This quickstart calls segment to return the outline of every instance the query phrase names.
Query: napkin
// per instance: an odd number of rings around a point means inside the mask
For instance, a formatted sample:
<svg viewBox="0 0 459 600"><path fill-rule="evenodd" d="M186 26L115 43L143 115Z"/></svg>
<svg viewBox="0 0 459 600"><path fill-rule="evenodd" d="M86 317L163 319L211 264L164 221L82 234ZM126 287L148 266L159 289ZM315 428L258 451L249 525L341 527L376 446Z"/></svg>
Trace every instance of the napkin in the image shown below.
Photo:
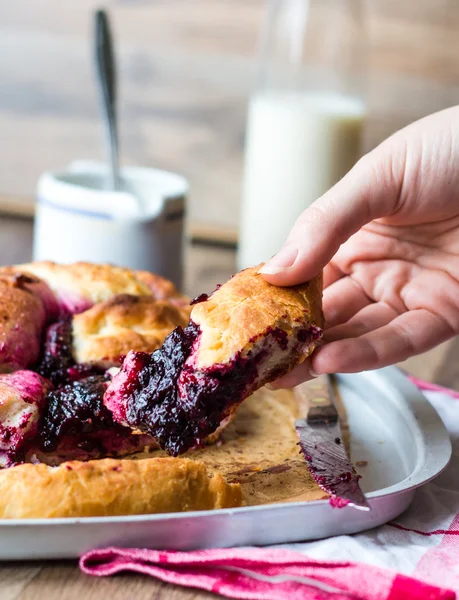
<svg viewBox="0 0 459 600"><path fill-rule="evenodd" d="M91 550L80 558L80 567L84 573L97 576L106 576L125 571L134 571L177 585L202 589L231 598L274 600L323 600L327 599L386 600L454 600L459 589L459 393L417 380L413 380L436 408L448 429L453 441L453 457L447 469L438 477L418 490L410 508L396 521L367 532L305 543L288 544L267 548L212 549L189 552L182 552L113 548Z"/></svg>
<svg viewBox="0 0 459 600"><path fill-rule="evenodd" d="M107 548L90 552L82 557L80 566L84 573L100 576L111 575L124 571L133 571L149 575L166 582L184 586L198 588L232 598L268 600L319 600L332 598L336 600L362 599L369 600L454 600L455 593L381 568L348 562L330 562L313 560L297 552L279 549L218 549L189 552L168 552L140 549Z"/></svg>

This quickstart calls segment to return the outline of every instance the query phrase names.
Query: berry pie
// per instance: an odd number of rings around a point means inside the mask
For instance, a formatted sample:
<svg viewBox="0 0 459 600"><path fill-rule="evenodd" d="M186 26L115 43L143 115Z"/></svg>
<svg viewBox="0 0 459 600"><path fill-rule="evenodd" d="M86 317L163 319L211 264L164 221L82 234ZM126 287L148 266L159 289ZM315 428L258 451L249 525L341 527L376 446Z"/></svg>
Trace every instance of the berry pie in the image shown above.
<svg viewBox="0 0 459 600"><path fill-rule="evenodd" d="M209 296L203 294L190 303L167 279L146 272L89 263L64 265L48 262L39 262L0 268L0 518L87 516L148 513L241 506L243 499L239 483L229 483L217 472L210 476L204 463L186 458L145 457L148 451L161 447L173 456L216 441L240 403L257 389L285 373L311 353L322 332L321 277L292 288L279 288L266 283L255 268L241 271Z"/></svg>

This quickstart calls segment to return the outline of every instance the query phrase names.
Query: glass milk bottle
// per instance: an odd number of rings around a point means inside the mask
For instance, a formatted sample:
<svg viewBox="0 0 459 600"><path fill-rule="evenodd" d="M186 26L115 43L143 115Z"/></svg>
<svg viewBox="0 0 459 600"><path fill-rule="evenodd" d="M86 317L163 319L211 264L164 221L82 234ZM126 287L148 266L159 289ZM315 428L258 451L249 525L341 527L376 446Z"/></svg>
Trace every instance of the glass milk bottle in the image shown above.
<svg viewBox="0 0 459 600"><path fill-rule="evenodd" d="M268 0L266 19L262 31L260 63L256 88L249 102L246 137L245 162L238 259L239 269L267 260L280 249L295 221L301 212L341 178L359 158L365 110L363 95L363 68L366 52L361 21L361 8L359 0Z"/></svg>

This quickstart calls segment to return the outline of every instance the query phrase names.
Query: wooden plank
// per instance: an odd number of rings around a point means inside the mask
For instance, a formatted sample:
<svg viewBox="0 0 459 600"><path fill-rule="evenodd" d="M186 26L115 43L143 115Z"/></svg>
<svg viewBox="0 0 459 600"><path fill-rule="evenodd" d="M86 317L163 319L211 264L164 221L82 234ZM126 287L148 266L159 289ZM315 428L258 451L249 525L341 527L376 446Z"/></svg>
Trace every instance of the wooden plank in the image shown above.
<svg viewBox="0 0 459 600"><path fill-rule="evenodd" d="M2 600L15 600L29 584L39 573L42 565L34 563L29 564L5 563L0 563L0 596Z"/></svg>
<svg viewBox="0 0 459 600"><path fill-rule="evenodd" d="M221 245L233 248L237 245L238 234L236 230L218 226L213 226L205 223L197 222L192 222L187 225L187 235L191 242ZM34 218L35 212L34 201L29 198L5 196L0 196L0 216L6 217L30 219Z"/></svg>
<svg viewBox="0 0 459 600"><path fill-rule="evenodd" d="M8 265L31 261L32 256L33 223L30 220L5 217L0 217L0 265Z"/></svg>
<svg viewBox="0 0 459 600"><path fill-rule="evenodd" d="M120 68L120 119L122 162L164 167L184 174L191 182L190 221L236 230L238 225L246 103L253 76L253 60L264 3L260 0L181 0L148 2L109 1L117 36ZM91 11L99 4L94 0L66 4L55 0L16 1L0 0L0 51L9 59L0 64L0 129L3 135L0 150L0 194L32 197L38 176L46 169L61 168L75 158L105 158L91 58ZM456 102L459 64L459 40L456 35L459 5L448 0L404 1L367 0L369 53L369 115L365 135L365 151L373 147L389 134L414 119Z"/></svg>
<svg viewBox="0 0 459 600"><path fill-rule="evenodd" d="M0 215L5 216L16 217L30 219L34 218L35 210L33 200L29 198L6 196L0 196Z"/></svg>
<svg viewBox="0 0 459 600"><path fill-rule="evenodd" d="M56 561L45 564L33 578L27 583L19 594L9 597L8 600L81 600L124 600L129 597L138 600L184 600L217 598L215 595L170 585L161 582L145 576L132 574L127 574L109 578L99 578L86 576L81 573L74 561ZM3 600L3 588L1 596Z"/></svg>
<svg viewBox="0 0 459 600"><path fill-rule="evenodd" d="M236 248L238 241L238 231L233 229L210 225L198 222L190 223L188 228L190 240L195 243L202 243L226 246L230 248Z"/></svg>

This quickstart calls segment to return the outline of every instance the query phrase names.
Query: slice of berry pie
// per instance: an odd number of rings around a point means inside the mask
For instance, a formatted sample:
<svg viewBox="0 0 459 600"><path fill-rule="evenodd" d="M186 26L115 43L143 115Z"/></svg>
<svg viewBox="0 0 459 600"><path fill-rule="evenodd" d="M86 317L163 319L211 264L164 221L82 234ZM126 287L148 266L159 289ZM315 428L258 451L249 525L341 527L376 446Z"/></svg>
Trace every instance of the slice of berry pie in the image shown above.
<svg viewBox="0 0 459 600"><path fill-rule="evenodd" d="M162 347L151 354L132 351L128 353L120 371L110 382L103 401L118 423L152 435L170 454L177 455L193 447L202 445L203 440L228 419L239 404L257 389L283 375L300 363L311 353L322 334L323 318L321 306L322 281L320 276L303 285L287 288L274 287L265 281L255 267L240 272L219 288L210 297L200 296L192 310L189 324L185 328L177 327L166 339Z"/></svg>

